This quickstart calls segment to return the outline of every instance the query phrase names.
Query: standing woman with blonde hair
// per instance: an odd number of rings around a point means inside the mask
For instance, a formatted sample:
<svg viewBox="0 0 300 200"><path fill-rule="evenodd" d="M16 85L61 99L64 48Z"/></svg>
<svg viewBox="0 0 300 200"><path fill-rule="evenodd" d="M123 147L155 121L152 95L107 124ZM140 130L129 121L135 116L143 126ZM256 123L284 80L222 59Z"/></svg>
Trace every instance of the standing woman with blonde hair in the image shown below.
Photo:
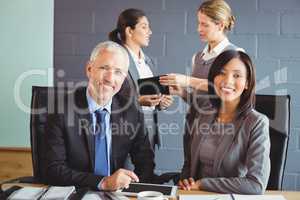
<svg viewBox="0 0 300 200"><path fill-rule="evenodd" d="M182 74L177 74L171 73L166 76L162 76L160 79L161 84L170 86L171 92L172 94L177 95L183 98L186 102L190 102L191 98L187 89L190 88L194 91L198 92L201 91L206 93L208 89L208 83L207 79L209 70L213 62L217 56L226 50L244 50L239 48L230 42L227 37L226 33L232 29L235 22L235 18L232 14L230 6L223 0L207 0L202 3L198 9L197 16L198 24L198 28L197 30L199 34L200 40L207 43L204 49L198 52L193 56L192 61L192 72L191 76L187 76Z"/></svg>

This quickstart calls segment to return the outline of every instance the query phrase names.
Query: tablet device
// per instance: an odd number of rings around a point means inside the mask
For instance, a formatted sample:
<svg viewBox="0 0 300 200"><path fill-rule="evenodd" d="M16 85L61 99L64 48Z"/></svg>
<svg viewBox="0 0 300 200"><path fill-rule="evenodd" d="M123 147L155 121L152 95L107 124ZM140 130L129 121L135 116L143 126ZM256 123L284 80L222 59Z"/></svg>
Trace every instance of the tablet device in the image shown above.
<svg viewBox="0 0 300 200"><path fill-rule="evenodd" d="M163 94L169 94L169 86L165 86L160 84L159 79L160 76L156 76L154 77L139 79L138 80L139 94L142 95L146 95Z"/></svg>
<svg viewBox="0 0 300 200"><path fill-rule="evenodd" d="M177 187L178 186L164 185L157 184L139 183L132 183L128 186L130 187L126 189L125 188L119 191L116 192L124 195L131 196L137 196L137 193L144 191L155 191L160 192L166 197L176 197Z"/></svg>

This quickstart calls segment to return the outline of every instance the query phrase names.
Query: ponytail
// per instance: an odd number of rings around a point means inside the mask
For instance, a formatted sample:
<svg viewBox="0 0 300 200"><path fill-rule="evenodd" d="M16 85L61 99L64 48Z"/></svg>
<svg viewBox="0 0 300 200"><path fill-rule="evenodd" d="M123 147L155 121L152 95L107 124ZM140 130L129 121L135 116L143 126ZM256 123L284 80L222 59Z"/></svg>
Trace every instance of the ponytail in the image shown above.
<svg viewBox="0 0 300 200"><path fill-rule="evenodd" d="M108 34L110 35L108 35L110 40L119 44L122 45L122 41L121 40L119 37L119 33L118 29L115 29Z"/></svg>
<svg viewBox="0 0 300 200"><path fill-rule="evenodd" d="M125 10L119 15L117 25L115 29L108 34L109 39L121 45L123 45L126 41L126 35L125 31L127 27L131 27L129 28L134 29L140 18L145 16L145 15L144 11L138 9L130 8Z"/></svg>

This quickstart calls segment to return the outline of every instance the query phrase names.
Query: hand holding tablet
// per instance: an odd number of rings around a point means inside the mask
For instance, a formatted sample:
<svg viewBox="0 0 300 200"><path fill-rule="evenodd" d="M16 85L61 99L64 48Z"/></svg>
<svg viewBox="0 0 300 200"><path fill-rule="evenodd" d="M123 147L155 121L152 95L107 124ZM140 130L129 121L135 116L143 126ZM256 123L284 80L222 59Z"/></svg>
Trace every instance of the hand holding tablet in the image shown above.
<svg viewBox="0 0 300 200"><path fill-rule="evenodd" d="M119 169L110 176L105 177L101 185L101 189L104 190L112 190L110 191L121 189L119 188L124 188L128 187L130 183L135 182L139 182L139 179L135 173L129 170L123 169Z"/></svg>
<svg viewBox="0 0 300 200"><path fill-rule="evenodd" d="M164 94L169 94L169 86L162 85L159 80L161 76L156 76L154 77L139 79L138 78L139 94L142 95L147 95ZM162 76L166 76L164 75L163 75Z"/></svg>

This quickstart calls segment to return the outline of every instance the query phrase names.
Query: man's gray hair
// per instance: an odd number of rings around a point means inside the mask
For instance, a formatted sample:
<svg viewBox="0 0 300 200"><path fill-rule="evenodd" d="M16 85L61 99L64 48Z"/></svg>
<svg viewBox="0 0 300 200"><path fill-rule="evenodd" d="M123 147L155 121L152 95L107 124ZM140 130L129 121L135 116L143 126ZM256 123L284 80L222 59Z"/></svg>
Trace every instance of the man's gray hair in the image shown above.
<svg viewBox="0 0 300 200"><path fill-rule="evenodd" d="M90 61L95 61L96 58L102 50L106 50L112 52L122 55L125 59L127 61L126 66L129 66L129 59L127 51L122 46L115 42L111 41L104 41L106 42L101 42L96 45L92 52L90 56Z"/></svg>

